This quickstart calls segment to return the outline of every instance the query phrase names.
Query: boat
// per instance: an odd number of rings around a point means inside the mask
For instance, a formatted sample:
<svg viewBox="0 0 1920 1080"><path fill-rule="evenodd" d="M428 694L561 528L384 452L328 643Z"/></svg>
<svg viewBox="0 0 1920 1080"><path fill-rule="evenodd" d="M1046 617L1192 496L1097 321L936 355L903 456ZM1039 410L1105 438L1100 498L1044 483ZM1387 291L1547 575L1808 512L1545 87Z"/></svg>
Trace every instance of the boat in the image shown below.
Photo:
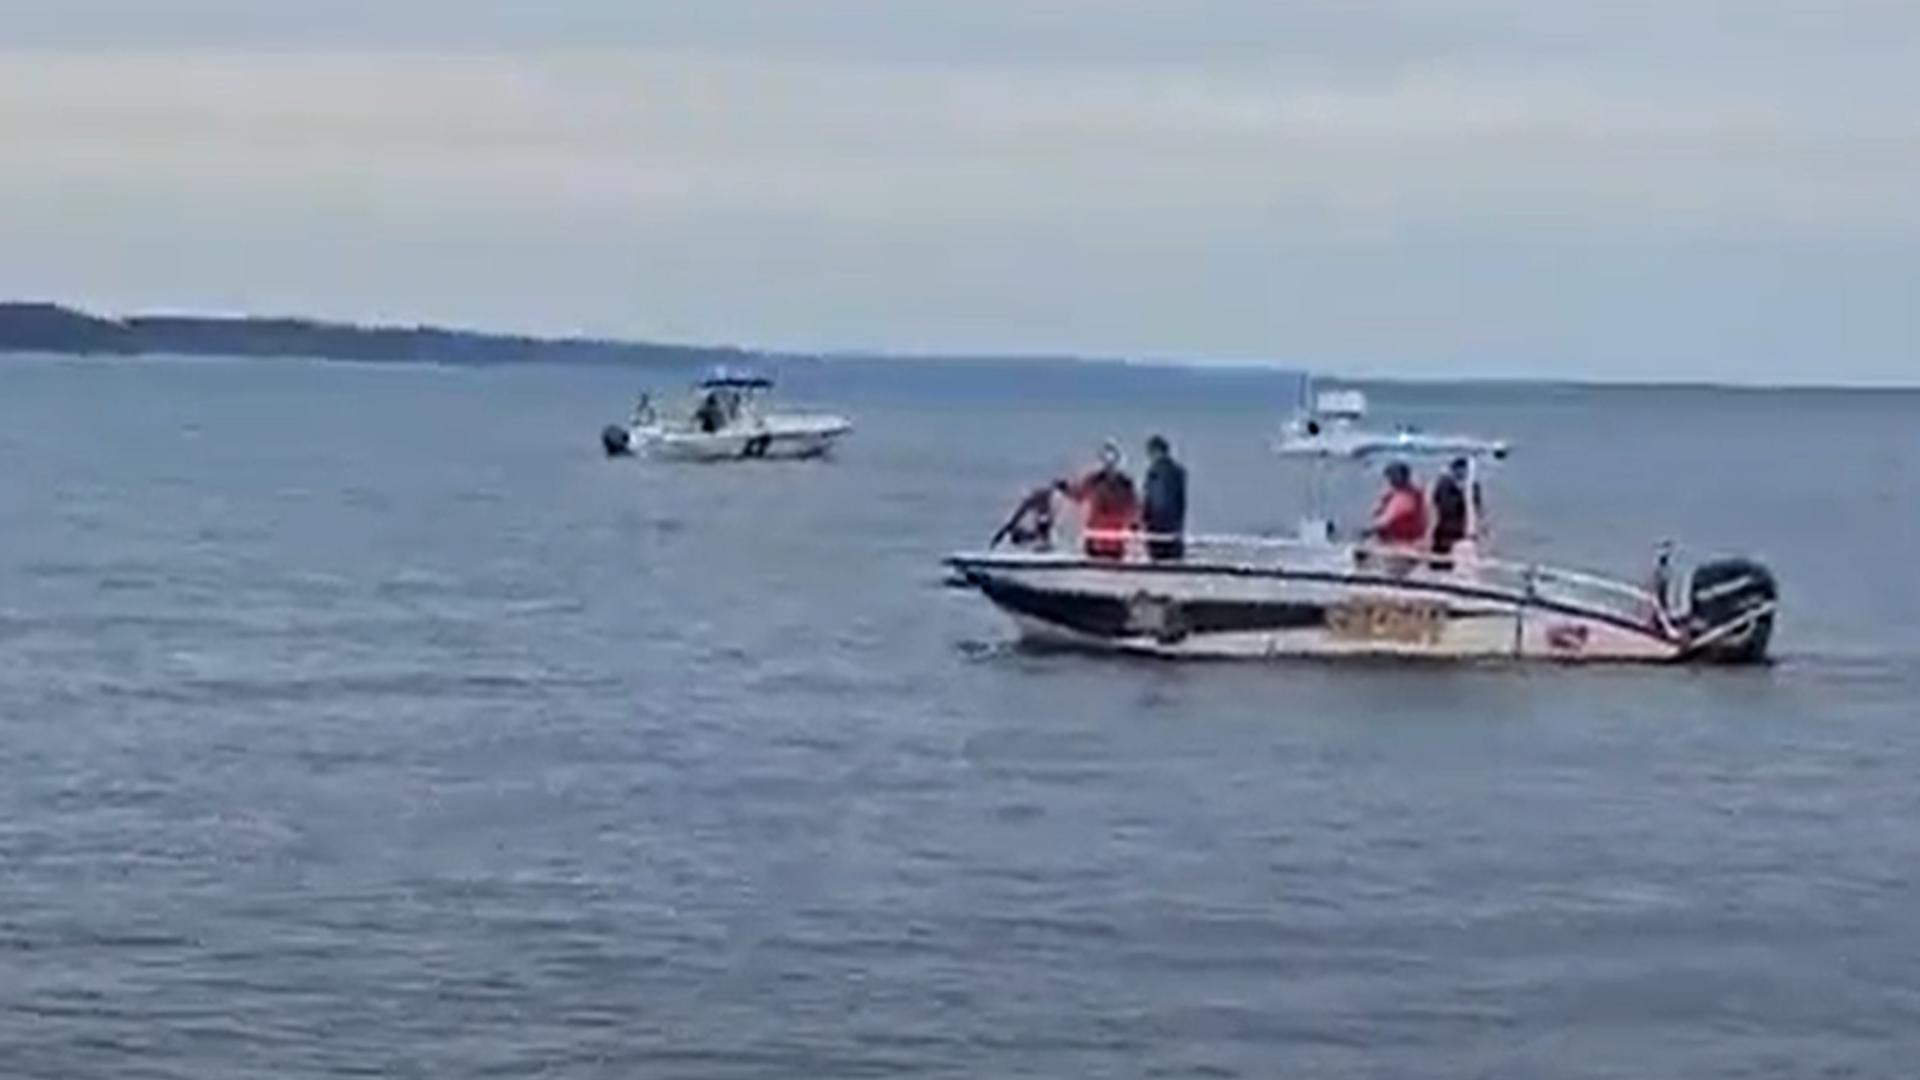
<svg viewBox="0 0 1920 1080"><path fill-rule="evenodd" d="M1172 658L1373 657L1400 659L1746 664L1766 662L1778 607L1778 588L1768 568L1747 558L1715 559L1680 568L1671 543L1658 545L1647 585L1491 554L1479 516L1480 487L1494 463L1509 458L1508 443L1476 437L1366 428L1364 395L1348 390L1326 392L1295 414L1274 446L1281 458L1305 465L1308 512L1295 536L1188 535L1183 559L1155 562L1141 556L1148 536L1129 534L1124 558L1093 558L1049 545L956 554L946 558L950 585L979 593L1011 618L1025 644ZM1468 463L1467 538L1443 556L1341 536L1328 512L1328 479L1337 470L1396 461L1452 462Z"/></svg>
<svg viewBox="0 0 1920 1080"><path fill-rule="evenodd" d="M602 447L608 458L640 454L665 460L700 461L812 458L826 455L853 427L845 417L821 413L782 413L765 409L765 400L773 388L772 380L763 376L717 372L696 383L693 402L669 416L655 407L649 395L642 395L626 425L608 425L602 432Z"/></svg>

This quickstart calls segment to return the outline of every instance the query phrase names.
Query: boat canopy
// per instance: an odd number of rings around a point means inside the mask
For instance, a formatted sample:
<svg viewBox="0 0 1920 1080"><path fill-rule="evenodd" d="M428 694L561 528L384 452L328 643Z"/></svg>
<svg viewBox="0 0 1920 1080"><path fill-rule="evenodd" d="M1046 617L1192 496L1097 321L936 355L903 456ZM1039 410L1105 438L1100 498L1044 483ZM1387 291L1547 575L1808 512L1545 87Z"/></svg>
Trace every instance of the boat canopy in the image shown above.
<svg viewBox="0 0 1920 1080"><path fill-rule="evenodd" d="M773 385L772 380L764 376L735 374L722 372L710 375L702 379L698 384L701 389L717 389L721 388L740 389L770 389Z"/></svg>
<svg viewBox="0 0 1920 1080"><path fill-rule="evenodd" d="M1298 423L1279 440L1275 448L1281 456L1362 461L1381 457L1503 459L1509 454L1509 445L1503 441L1467 436L1427 433L1411 430L1380 431L1325 424L1313 417Z"/></svg>
<svg viewBox="0 0 1920 1080"><path fill-rule="evenodd" d="M1378 457L1504 459L1509 449L1507 442L1459 435L1432 434L1405 427L1390 430L1366 429L1357 425L1368 413L1366 394L1354 388L1321 389L1292 421L1274 448L1282 456L1332 460L1364 461Z"/></svg>

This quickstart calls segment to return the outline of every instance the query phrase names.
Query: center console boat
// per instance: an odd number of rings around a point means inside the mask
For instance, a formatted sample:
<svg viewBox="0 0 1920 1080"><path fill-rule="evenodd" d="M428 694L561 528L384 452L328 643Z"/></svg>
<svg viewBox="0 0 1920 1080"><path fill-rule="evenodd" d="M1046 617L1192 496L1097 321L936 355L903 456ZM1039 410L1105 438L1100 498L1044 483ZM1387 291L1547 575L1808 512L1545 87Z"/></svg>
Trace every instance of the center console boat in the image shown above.
<svg viewBox="0 0 1920 1080"><path fill-rule="evenodd" d="M1767 568L1747 559L1721 559L1681 569L1663 544L1646 585L1534 562L1501 560L1482 549L1478 493L1491 464L1510 456L1503 440L1365 427L1365 397L1349 390L1322 393L1289 422L1274 447L1281 457L1305 467L1309 513L1294 537L1187 535L1183 559L1156 562L1144 556L1148 536L1128 533L1124 558L1092 558L1075 551L1001 548L953 555L946 560L951 584L978 592L1011 618L1024 641L1036 644L1167 657L1354 657L1742 664L1765 662L1776 617L1777 587ZM1388 547L1337 534L1326 504L1331 473L1399 461L1454 462L1467 462L1467 538L1442 555L1427 548Z"/></svg>

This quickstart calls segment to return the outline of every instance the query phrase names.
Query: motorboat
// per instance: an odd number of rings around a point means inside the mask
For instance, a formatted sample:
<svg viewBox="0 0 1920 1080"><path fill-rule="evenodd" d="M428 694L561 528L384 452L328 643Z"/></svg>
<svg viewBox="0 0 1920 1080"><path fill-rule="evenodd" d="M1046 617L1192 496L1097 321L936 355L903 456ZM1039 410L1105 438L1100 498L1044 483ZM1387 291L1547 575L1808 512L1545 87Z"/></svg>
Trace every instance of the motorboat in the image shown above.
<svg viewBox="0 0 1920 1080"><path fill-rule="evenodd" d="M608 425L602 432L602 447L609 458L639 454L670 460L709 461L821 457L853 428L845 417L821 413L786 413L767 410L765 401L774 384L764 376L716 372L697 382L691 404L666 413L655 406L650 395L642 395L626 425Z"/></svg>
<svg viewBox="0 0 1920 1080"><path fill-rule="evenodd" d="M1152 536L1106 534L1106 550L1125 540L1122 558L1097 558L1052 547L1046 536L1020 549L996 548L948 557L949 583L981 594L1010 617L1025 643L1166 657L1355 657L1746 664L1766 661L1779 599L1775 580L1766 567L1749 559L1716 559L1681 568L1670 544L1660 544L1646 584L1491 555L1481 516L1481 489L1492 464L1510 456L1507 442L1476 437L1366 428L1364 395L1345 389L1321 394L1291 419L1274 445L1280 457L1305 466L1307 514L1295 536L1186 536L1183 558L1155 562L1142 554ZM1336 530L1327 504L1330 474L1395 461L1456 462L1467 463L1467 537L1446 552L1387 546Z"/></svg>

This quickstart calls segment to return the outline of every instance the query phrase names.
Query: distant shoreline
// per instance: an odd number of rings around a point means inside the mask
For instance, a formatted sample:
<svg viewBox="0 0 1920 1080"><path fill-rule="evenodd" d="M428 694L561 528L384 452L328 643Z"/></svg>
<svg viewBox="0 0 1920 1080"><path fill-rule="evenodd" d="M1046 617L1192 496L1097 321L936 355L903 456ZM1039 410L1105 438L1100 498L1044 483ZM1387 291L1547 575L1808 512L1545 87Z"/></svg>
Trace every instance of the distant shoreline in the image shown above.
<svg viewBox="0 0 1920 1080"><path fill-rule="evenodd" d="M0 360L10 354L229 359L286 359L398 364L418 363L472 366L539 363L620 364L668 369L762 366L827 361L1074 365L1116 365L1228 375L1284 375L1301 373L1289 366L1212 362L1163 357L1141 358L1053 354L893 352L869 350L811 352L726 345L671 344L584 337L549 337L437 327L364 324L297 317L160 315L108 317L52 302L0 302ZM1524 387L1595 391L1916 393L1920 385L1897 383L1775 383L1680 379L1670 380L1464 375L1449 377L1378 374L1326 375L1328 381L1380 388L1419 387L1470 393Z"/></svg>
<svg viewBox="0 0 1920 1080"><path fill-rule="evenodd" d="M79 356L167 356L221 358L304 359L385 363L427 363L485 365L554 362L623 363L650 366L742 365L800 358L725 346L689 346L583 338L557 338L492 333L427 326L369 325L285 317L158 315L106 317L55 303L0 303L0 354L27 353Z"/></svg>

